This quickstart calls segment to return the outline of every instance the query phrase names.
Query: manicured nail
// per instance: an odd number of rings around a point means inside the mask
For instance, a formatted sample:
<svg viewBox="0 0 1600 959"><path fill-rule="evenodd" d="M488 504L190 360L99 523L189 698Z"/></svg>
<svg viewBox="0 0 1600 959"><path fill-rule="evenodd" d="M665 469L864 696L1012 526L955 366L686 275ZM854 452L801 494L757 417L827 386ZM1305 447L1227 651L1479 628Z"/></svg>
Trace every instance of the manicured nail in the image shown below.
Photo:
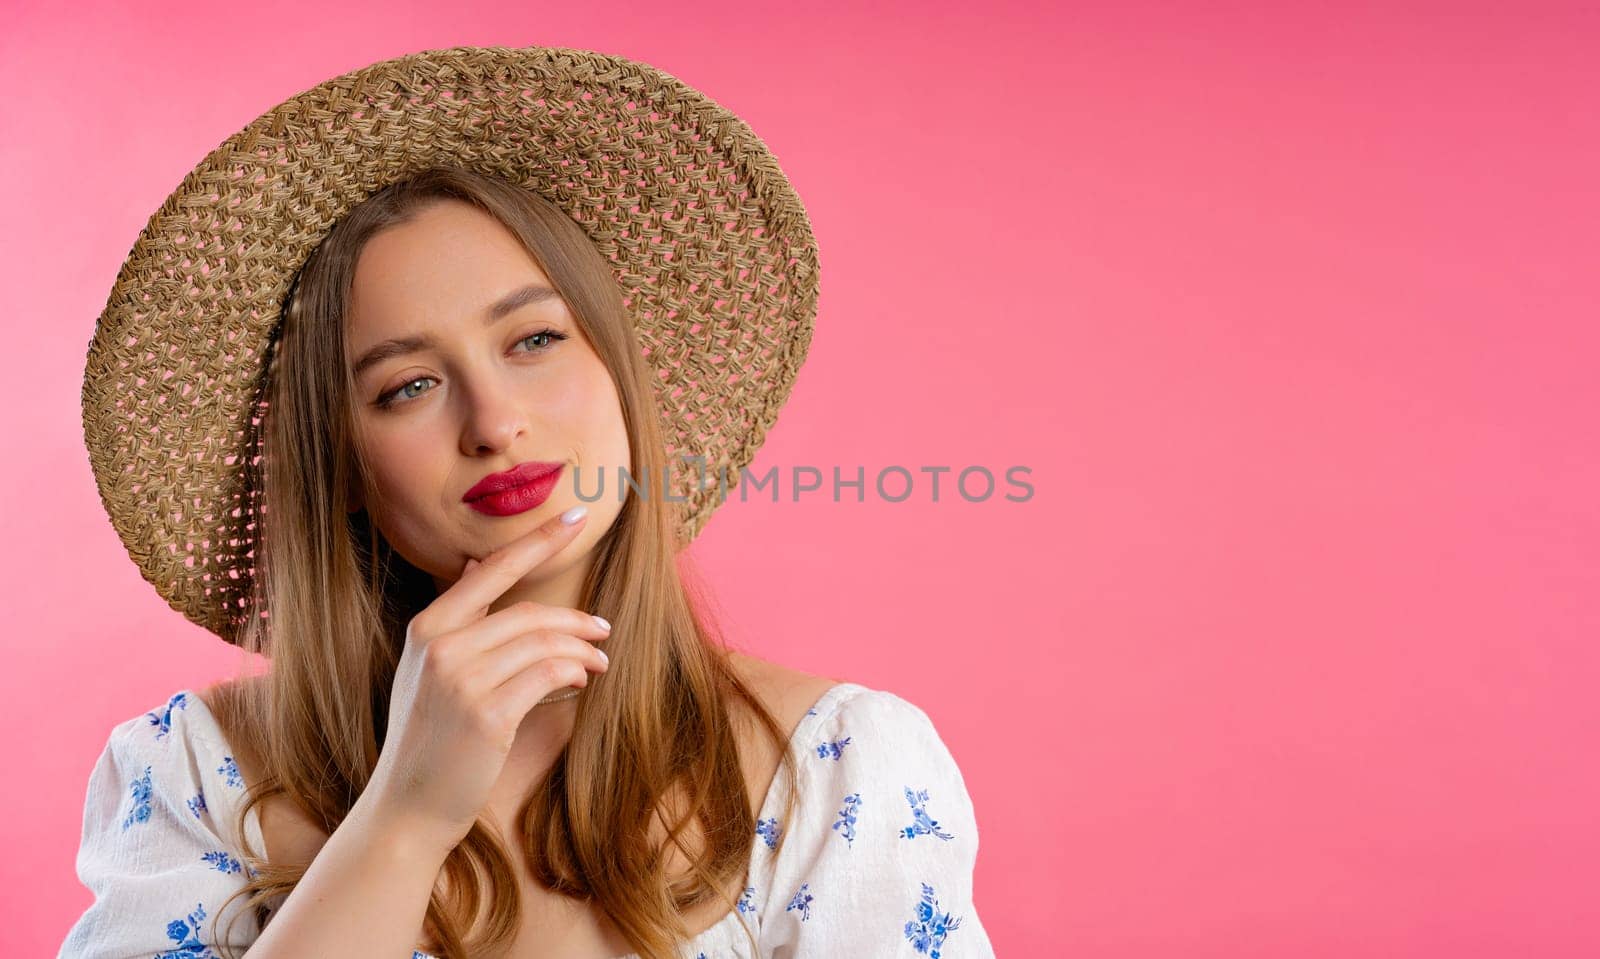
<svg viewBox="0 0 1600 959"><path fill-rule="evenodd" d="M605 619L597 615L593 615L592 617L601 628L605 630L610 631L612 627L610 623Z"/></svg>
<svg viewBox="0 0 1600 959"><path fill-rule="evenodd" d="M569 509L560 515L561 522L566 525L574 525L587 514L587 505L580 504Z"/></svg>
<svg viewBox="0 0 1600 959"><path fill-rule="evenodd" d="M604 651L597 648L596 650L599 654L602 660L605 664L609 665L609 658Z"/></svg>

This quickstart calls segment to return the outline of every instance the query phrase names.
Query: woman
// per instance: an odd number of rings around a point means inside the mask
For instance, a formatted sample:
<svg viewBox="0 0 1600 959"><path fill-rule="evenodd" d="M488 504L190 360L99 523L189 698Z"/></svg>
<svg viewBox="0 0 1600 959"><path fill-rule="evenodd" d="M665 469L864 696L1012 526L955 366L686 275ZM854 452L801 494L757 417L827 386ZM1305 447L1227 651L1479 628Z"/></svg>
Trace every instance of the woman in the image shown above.
<svg viewBox="0 0 1600 959"><path fill-rule="evenodd" d="M63 957L152 955L558 957L993 955L971 899L977 823L959 769L923 710L888 692L794 671L728 650L683 578L677 558L725 493L673 456L737 471L748 464L789 389L808 342L815 301L815 248L799 202L754 134L702 95L645 65L576 50L458 48L391 60L325 83L264 115L197 166L140 238L98 328L85 385L86 433L107 510L147 578L188 617L272 661L269 673L173 696L114 728L90 780L77 871L96 899L67 936ZM160 418L165 446L144 435Z"/></svg>

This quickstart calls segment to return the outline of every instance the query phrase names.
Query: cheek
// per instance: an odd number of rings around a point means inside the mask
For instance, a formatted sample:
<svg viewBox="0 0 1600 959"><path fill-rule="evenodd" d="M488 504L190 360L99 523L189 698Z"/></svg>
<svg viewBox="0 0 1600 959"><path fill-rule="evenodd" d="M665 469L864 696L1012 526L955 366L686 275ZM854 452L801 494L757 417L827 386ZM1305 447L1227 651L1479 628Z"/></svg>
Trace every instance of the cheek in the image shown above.
<svg viewBox="0 0 1600 959"><path fill-rule="evenodd" d="M558 394L546 397L542 405L542 420L567 436L572 445L597 458L615 459L619 450L625 455L627 448L626 432L619 401L610 377L599 357L594 357L575 370Z"/></svg>
<svg viewBox="0 0 1600 959"><path fill-rule="evenodd" d="M398 432L372 440L362 448L362 454L372 474L373 489L368 493L364 505L371 521L387 541L405 560L418 568L436 575L442 575L443 566L430 560L439 540L439 531L433 526L437 521L439 484L429 484L427 469L419 468L421 447L414 435L401 436Z"/></svg>
<svg viewBox="0 0 1600 959"><path fill-rule="evenodd" d="M372 474L372 480L381 496L390 502L405 503L417 501L428 486L430 445L425 430L389 429L376 431L362 450L362 455Z"/></svg>
<svg viewBox="0 0 1600 959"><path fill-rule="evenodd" d="M609 374L602 367L588 385L585 400L586 436L592 452L622 466L629 466L629 449L625 422L621 408L621 402Z"/></svg>

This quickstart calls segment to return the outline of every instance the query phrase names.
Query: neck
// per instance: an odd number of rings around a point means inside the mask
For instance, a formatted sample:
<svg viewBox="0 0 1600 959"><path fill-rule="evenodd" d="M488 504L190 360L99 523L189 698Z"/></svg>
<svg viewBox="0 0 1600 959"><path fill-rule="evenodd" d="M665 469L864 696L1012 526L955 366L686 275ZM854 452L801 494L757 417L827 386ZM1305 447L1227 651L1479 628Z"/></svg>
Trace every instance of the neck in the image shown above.
<svg viewBox="0 0 1600 959"><path fill-rule="evenodd" d="M505 822L511 822L534 786L545 777L570 738L576 703L576 699L532 708L522 722L490 795L489 804Z"/></svg>

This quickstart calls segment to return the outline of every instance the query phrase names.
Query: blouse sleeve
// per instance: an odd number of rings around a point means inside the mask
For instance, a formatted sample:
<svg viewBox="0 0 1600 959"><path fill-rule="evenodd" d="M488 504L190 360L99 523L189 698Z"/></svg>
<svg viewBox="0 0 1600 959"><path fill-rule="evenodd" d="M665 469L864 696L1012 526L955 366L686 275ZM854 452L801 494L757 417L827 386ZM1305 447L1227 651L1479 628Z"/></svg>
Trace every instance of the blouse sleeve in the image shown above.
<svg viewBox="0 0 1600 959"><path fill-rule="evenodd" d="M59 959L130 959L134 957L214 957L219 936L231 933L228 942L242 950L260 933L240 898L233 901L219 924L213 922L228 897L244 884L247 875L237 845L223 839L243 786L234 762L216 737L209 735L203 719L204 704L192 701L192 694L179 692L163 706L115 726L89 777L76 870L80 880L93 894L93 902L70 929L58 955Z"/></svg>
<svg viewBox="0 0 1600 959"><path fill-rule="evenodd" d="M783 846L778 850L771 889L761 920L763 955L779 959L849 956L992 959L994 953L973 901L973 877L979 842L973 806L958 766L925 711L892 693L864 687L840 700L796 744L798 802Z"/></svg>

